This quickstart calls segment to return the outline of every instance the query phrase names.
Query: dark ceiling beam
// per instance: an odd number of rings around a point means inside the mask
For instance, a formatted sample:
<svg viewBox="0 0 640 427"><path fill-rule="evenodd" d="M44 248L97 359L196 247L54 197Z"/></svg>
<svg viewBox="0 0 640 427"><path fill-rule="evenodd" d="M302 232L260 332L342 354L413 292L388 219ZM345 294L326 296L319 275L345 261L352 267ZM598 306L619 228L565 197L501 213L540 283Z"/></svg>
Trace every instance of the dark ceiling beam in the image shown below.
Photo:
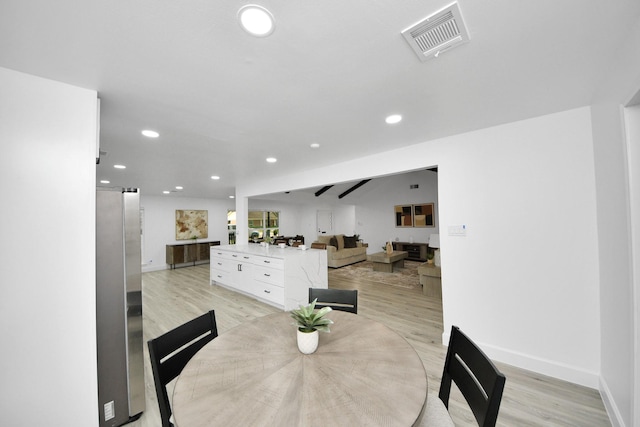
<svg viewBox="0 0 640 427"><path fill-rule="evenodd" d="M344 197L350 193L357 189L365 184L371 180L369 179L365 180L360 181L358 184L357 184L347 190L338 196L339 198L340 199Z"/></svg>
<svg viewBox="0 0 640 427"><path fill-rule="evenodd" d="M332 188L332 185L328 185L330 186L326 186L316 192L315 195L317 197L319 196L331 188Z"/></svg>

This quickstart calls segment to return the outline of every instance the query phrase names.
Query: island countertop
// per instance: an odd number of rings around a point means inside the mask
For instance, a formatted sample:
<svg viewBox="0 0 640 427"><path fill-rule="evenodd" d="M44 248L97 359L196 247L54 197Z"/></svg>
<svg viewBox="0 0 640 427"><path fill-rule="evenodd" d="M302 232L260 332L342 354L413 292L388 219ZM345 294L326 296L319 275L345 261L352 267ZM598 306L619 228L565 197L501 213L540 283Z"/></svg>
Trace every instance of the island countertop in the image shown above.
<svg viewBox="0 0 640 427"><path fill-rule="evenodd" d="M304 250L294 247L262 246L255 243L245 245L224 245L211 247L211 284L217 284L252 297L288 311L308 302L309 288L328 288L328 276L327 255L325 250L317 249L308 249Z"/></svg>

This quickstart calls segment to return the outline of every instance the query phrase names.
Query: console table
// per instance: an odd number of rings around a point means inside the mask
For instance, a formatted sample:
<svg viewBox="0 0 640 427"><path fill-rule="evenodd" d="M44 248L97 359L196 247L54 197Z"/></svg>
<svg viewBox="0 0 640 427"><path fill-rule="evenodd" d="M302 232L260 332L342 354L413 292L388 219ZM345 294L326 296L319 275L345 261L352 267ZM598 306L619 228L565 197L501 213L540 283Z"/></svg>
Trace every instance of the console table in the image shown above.
<svg viewBox="0 0 640 427"><path fill-rule="evenodd" d="M197 261L206 261L210 259L210 247L220 245L220 241L210 241L208 242L200 242L166 245L166 263L170 265L171 269L175 269L175 264L189 263L193 263L194 266Z"/></svg>
<svg viewBox="0 0 640 427"><path fill-rule="evenodd" d="M428 243L421 243L399 242L392 242L392 244L394 251L405 251L408 253L407 260L420 261L427 261Z"/></svg>

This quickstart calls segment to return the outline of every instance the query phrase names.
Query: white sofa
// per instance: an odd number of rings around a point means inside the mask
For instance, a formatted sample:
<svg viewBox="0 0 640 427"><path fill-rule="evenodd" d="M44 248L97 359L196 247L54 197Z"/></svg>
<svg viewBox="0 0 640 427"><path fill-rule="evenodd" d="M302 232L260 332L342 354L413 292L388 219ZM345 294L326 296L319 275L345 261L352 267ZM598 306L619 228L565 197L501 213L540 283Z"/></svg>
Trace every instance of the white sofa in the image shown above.
<svg viewBox="0 0 640 427"><path fill-rule="evenodd" d="M353 236L346 236L342 234L336 235L319 235L316 242L327 244L327 261L328 267L337 268L350 264L367 260L367 248ZM345 244L345 236L346 238L346 247ZM355 247L348 247L355 245Z"/></svg>

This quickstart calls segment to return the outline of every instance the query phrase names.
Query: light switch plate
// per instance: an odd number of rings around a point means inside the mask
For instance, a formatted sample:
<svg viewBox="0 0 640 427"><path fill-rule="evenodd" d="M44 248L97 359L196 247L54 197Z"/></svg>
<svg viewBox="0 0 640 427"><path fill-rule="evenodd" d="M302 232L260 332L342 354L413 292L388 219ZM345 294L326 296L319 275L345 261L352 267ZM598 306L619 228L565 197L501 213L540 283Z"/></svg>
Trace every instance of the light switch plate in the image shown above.
<svg viewBox="0 0 640 427"><path fill-rule="evenodd" d="M466 229L467 231L466 225L455 225L453 226L449 226L448 228L448 232L449 236L466 236Z"/></svg>

